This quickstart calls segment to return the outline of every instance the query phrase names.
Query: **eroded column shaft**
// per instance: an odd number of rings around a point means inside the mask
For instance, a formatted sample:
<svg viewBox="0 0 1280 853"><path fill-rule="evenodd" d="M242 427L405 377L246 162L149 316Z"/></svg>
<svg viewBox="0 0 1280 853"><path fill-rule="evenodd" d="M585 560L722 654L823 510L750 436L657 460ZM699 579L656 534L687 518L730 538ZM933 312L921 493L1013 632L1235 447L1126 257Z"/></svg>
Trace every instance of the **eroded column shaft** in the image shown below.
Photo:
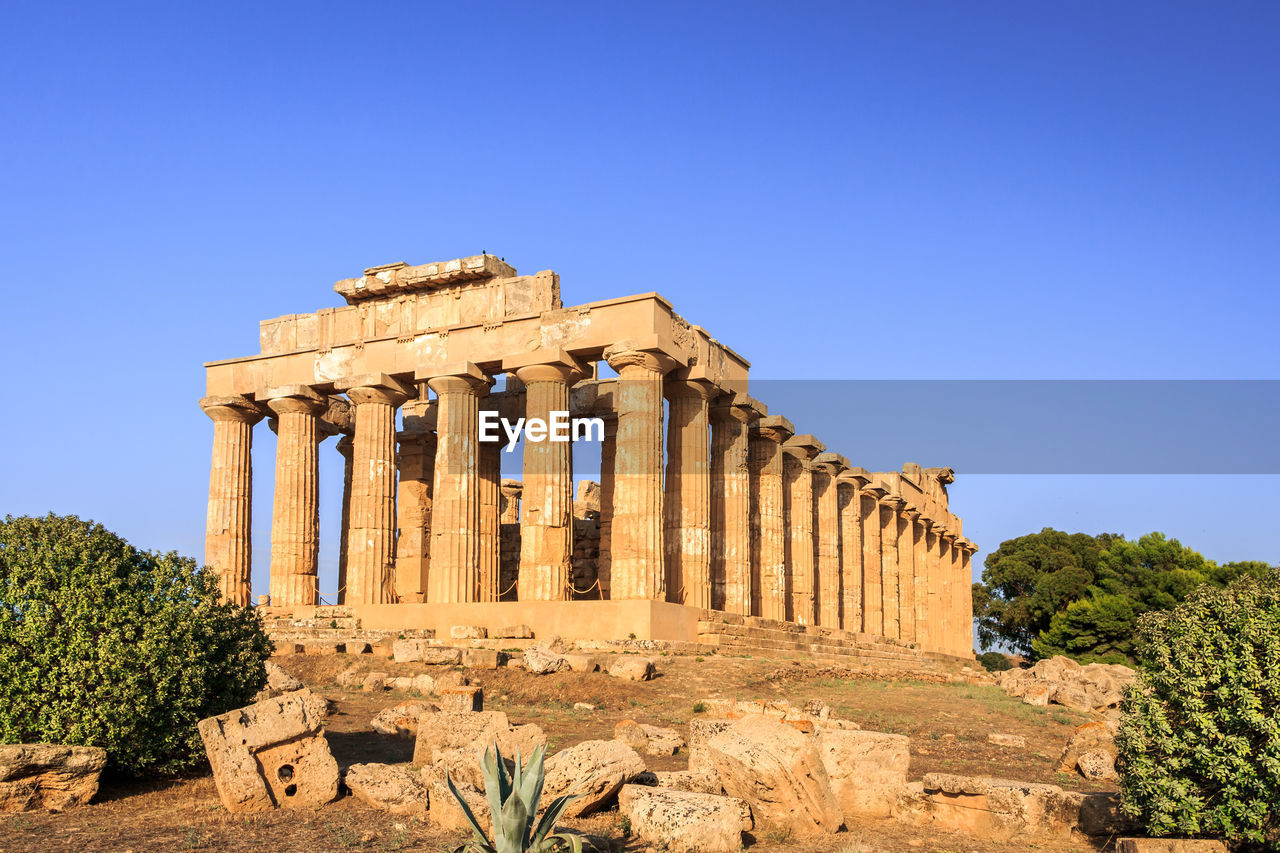
<svg viewBox="0 0 1280 853"><path fill-rule="evenodd" d="M750 483L747 465L748 445L746 414L736 406L715 408L712 423L711 475L712 587L713 604L730 613L749 615L751 606L750 531Z"/></svg>
<svg viewBox="0 0 1280 853"><path fill-rule="evenodd" d="M863 632L862 617L863 597L862 578L863 544L858 489L857 484L838 481L838 508L841 533L840 553L841 597L841 624L846 631Z"/></svg>
<svg viewBox="0 0 1280 853"><path fill-rule="evenodd" d="M307 399L289 397L271 400L269 404L277 416L277 451L272 526L270 581L270 599L273 606L314 605L318 603L318 477L319 415L324 406Z"/></svg>
<svg viewBox="0 0 1280 853"><path fill-rule="evenodd" d="M752 572L758 583L758 616L781 621L788 617L786 573L787 531L785 523L785 504L783 474L783 453L778 438L763 434L750 439L750 467L752 479L753 527Z"/></svg>
<svg viewBox="0 0 1280 853"><path fill-rule="evenodd" d="M790 604L788 619L801 624L814 624L814 581L815 577L814 558L812 482L808 461L787 452L784 457L784 472L788 493L788 553L787 558Z"/></svg>
<svg viewBox="0 0 1280 853"><path fill-rule="evenodd" d="M202 399L201 406L214 422L214 431L206 528L205 563L217 572L223 599L247 607L251 601L252 440L254 424L261 419L261 413L245 397Z"/></svg>
<svg viewBox="0 0 1280 853"><path fill-rule="evenodd" d="M437 446L433 490L431 544L427 597L428 603L455 603L476 601L478 593L480 494L478 431L479 396L485 385L471 375L442 377L429 380L429 385L437 394Z"/></svg>
<svg viewBox="0 0 1280 853"><path fill-rule="evenodd" d="M521 545L518 585L520 601L567 601L572 577L573 523L572 443L551 441L549 436L542 441L524 440L523 455L523 486L521 521ZM526 419L538 418L549 425L553 412L569 412L569 372L552 366L519 370L518 375L526 386Z"/></svg>
<svg viewBox="0 0 1280 853"><path fill-rule="evenodd" d="M841 603L840 584L840 523L836 480L830 472L819 466L814 468L813 481L815 512L815 532L817 588L817 624L827 627L840 628Z"/></svg>
<svg viewBox="0 0 1280 853"><path fill-rule="evenodd" d="M395 589L400 601L413 603L425 601L429 565L431 497L435 452L435 435L430 432L401 432L399 447L399 465L400 475L396 498L398 532L395 553Z"/></svg>
<svg viewBox="0 0 1280 853"><path fill-rule="evenodd" d="M708 405L709 388L696 383L668 381L669 416L668 449L664 504L664 558L668 600L700 608L712 607L711 556L711 474Z"/></svg>

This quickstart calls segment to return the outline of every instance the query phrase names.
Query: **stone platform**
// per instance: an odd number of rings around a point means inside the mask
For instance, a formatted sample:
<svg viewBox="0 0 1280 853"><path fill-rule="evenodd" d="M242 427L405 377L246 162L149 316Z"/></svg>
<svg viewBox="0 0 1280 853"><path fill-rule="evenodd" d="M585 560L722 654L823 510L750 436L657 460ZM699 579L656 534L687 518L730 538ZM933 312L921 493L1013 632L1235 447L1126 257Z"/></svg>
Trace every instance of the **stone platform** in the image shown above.
<svg viewBox="0 0 1280 853"><path fill-rule="evenodd" d="M280 649L357 653L389 648L395 639L426 639L445 645L473 648L523 648L555 636L586 649L649 649L681 654L751 655L783 659L804 659L906 672L956 672L975 663L973 658L921 650L911 643L860 633L740 615L655 601L576 601L568 602L510 602L433 605L422 604L313 606L290 608L257 608L269 635ZM510 629L516 626L529 626L532 638L517 638ZM463 629L464 636L454 636L454 628Z"/></svg>

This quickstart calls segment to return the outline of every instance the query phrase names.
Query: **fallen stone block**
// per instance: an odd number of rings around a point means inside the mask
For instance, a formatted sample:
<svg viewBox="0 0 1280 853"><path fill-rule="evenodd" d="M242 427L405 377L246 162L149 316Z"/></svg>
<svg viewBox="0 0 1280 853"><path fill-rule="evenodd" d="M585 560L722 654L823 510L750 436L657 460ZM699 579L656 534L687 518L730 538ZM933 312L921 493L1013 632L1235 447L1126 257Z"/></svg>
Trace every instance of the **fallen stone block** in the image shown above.
<svg viewBox="0 0 1280 853"><path fill-rule="evenodd" d="M370 672L365 675L361 683L361 689L365 692L381 692L387 688L387 682L390 677L388 673L384 672Z"/></svg>
<svg viewBox="0 0 1280 853"><path fill-rule="evenodd" d="M442 710L456 712L478 712L483 710L483 691L481 686L460 686L440 689L438 693Z"/></svg>
<svg viewBox="0 0 1280 853"><path fill-rule="evenodd" d="M685 745L685 741L676 730L639 723L626 719L615 726L615 738L636 750L654 756L667 756L674 755Z"/></svg>
<svg viewBox="0 0 1280 853"><path fill-rule="evenodd" d="M991 744L1001 746L1013 748L1025 748L1027 744L1025 736L1002 733L989 733L987 737L987 742Z"/></svg>
<svg viewBox="0 0 1280 853"><path fill-rule="evenodd" d="M544 674L561 671L569 668L569 664L563 656L542 647L535 646L525 650L523 656L525 669L532 674Z"/></svg>
<svg viewBox="0 0 1280 853"><path fill-rule="evenodd" d="M1076 728L1060 756L1057 768L1058 772L1078 772L1090 781L1106 781L1118 778L1115 768L1117 749L1115 743L1115 735L1118 730L1118 723L1110 721L1098 721L1084 724Z"/></svg>
<svg viewBox="0 0 1280 853"><path fill-rule="evenodd" d="M419 716L413 763L422 766L434 764L440 752L451 749L484 747L492 744L501 735L505 735L511 729L507 715L499 711L461 712L441 711Z"/></svg>
<svg viewBox="0 0 1280 853"><path fill-rule="evenodd" d="M984 777L971 777L952 774L932 773L924 776L923 784L925 805L931 822L950 831L960 831L1003 842L1016 838L1068 838L1080 822L1080 798L1056 786Z"/></svg>
<svg viewBox="0 0 1280 853"><path fill-rule="evenodd" d="M203 720L198 725L222 803L229 812L257 811L280 807L317 807L337 798L339 773L321 728L321 718L309 707L302 690Z"/></svg>
<svg viewBox="0 0 1280 853"><path fill-rule="evenodd" d="M609 666L608 673L612 677L635 681L644 681L651 680L656 674L656 666L651 658L624 655L619 657Z"/></svg>
<svg viewBox="0 0 1280 853"><path fill-rule="evenodd" d="M364 676L360 664L353 664L340 672L335 678L335 683L342 687L349 688L355 688L361 686Z"/></svg>
<svg viewBox="0 0 1280 853"><path fill-rule="evenodd" d="M431 821L447 831L471 833L472 829L461 807L447 786L443 772L433 767L424 767L419 776L428 791L430 805L429 816ZM455 786L486 833L492 833L492 822L486 794L466 781L453 780Z"/></svg>
<svg viewBox="0 0 1280 853"><path fill-rule="evenodd" d="M619 792L619 813L628 820L633 835L641 841L672 853L734 853L742 849L742 833L753 828L750 812L743 801L728 797L627 784Z"/></svg>
<svg viewBox="0 0 1280 853"><path fill-rule="evenodd" d="M436 687L436 680L430 675L423 673L411 677L410 690L423 695L427 695L433 693Z"/></svg>
<svg viewBox="0 0 1280 853"><path fill-rule="evenodd" d="M706 746L713 737L733 725L734 719L697 718L690 721L688 745L689 761L689 771L703 777L717 778L714 763Z"/></svg>
<svg viewBox="0 0 1280 853"><path fill-rule="evenodd" d="M450 635L451 639L488 639L488 629L482 626L462 625L455 625L450 628Z"/></svg>
<svg viewBox="0 0 1280 853"><path fill-rule="evenodd" d="M1080 832L1090 836L1115 836L1142 832L1143 828L1138 820L1127 815L1120 809L1120 795L1114 792L1069 793L1079 801L1079 819L1077 827Z"/></svg>
<svg viewBox="0 0 1280 853"><path fill-rule="evenodd" d="M39 743L0 745L0 813L43 810L57 812L88 803L97 792L101 773L106 763L106 752L102 748Z"/></svg>
<svg viewBox="0 0 1280 853"><path fill-rule="evenodd" d="M1129 838L1122 838L1117 841L1116 853L1227 853L1228 847L1220 841L1212 840Z"/></svg>
<svg viewBox="0 0 1280 853"><path fill-rule="evenodd" d="M549 802L564 794L576 794L577 798L571 801L565 813L568 818L581 817L610 806L623 785L630 783L645 770L644 762L633 749L615 740L585 741L567 749L557 752L546 760L543 797Z"/></svg>
<svg viewBox="0 0 1280 853"><path fill-rule="evenodd" d="M267 684L262 692L269 694L264 696L260 694L261 698L272 698L281 694L302 689L306 686L303 682L290 674L277 664L271 661L266 661L265 666L267 677Z"/></svg>
<svg viewBox="0 0 1280 853"><path fill-rule="evenodd" d="M490 637L504 639L531 639L534 635L529 625L522 624L497 629L490 634Z"/></svg>
<svg viewBox="0 0 1280 853"><path fill-rule="evenodd" d="M883 817L890 815L906 782L910 761L909 740L906 736L866 731L823 728L818 739L820 754L834 793L842 813L846 819L856 816Z"/></svg>
<svg viewBox="0 0 1280 853"><path fill-rule="evenodd" d="M843 817L829 780L816 740L784 723L764 717L749 717L735 722L708 742L707 749L726 794L744 800L761 826L790 832L801 838L836 832L843 823Z"/></svg>
<svg viewBox="0 0 1280 853"><path fill-rule="evenodd" d="M412 686L412 678L405 676L391 678L388 684L390 689L403 692L408 692Z"/></svg>
<svg viewBox="0 0 1280 853"><path fill-rule="evenodd" d="M592 673L600 670L600 663L595 657L587 655L573 654L567 654L562 657L571 671L578 672L585 672Z"/></svg>
<svg viewBox="0 0 1280 853"><path fill-rule="evenodd" d="M409 815L425 813L429 807L429 790L419 776L401 766L371 763L350 765L343 780L356 798L374 808L394 814Z"/></svg>
<svg viewBox="0 0 1280 853"><path fill-rule="evenodd" d="M462 653L462 665L469 668L482 669L498 669L500 662L500 655L497 650L485 649L464 649Z"/></svg>
<svg viewBox="0 0 1280 853"><path fill-rule="evenodd" d="M405 639L403 640L395 640L392 645L392 657L396 663L408 663L421 661L425 642L417 639Z"/></svg>
<svg viewBox="0 0 1280 853"><path fill-rule="evenodd" d="M701 774L686 770L684 771L657 771L653 773L653 784L658 787L690 792L722 795L723 791L718 778L713 774ZM644 783L644 779L637 779L637 784Z"/></svg>
<svg viewBox="0 0 1280 853"><path fill-rule="evenodd" d="M457 648L449 647L424 645L421 650L419 659L422 663L432 665L459 665L462 661L462 650Z"/></svg>
<svg viewBox="0 0 1280 853"><path fill-rule="evenodd" d="M433 704L424 700L410 700L382 710L372 718L371 726L377 733L406 737L416 737L419 717L427 713L433 713L439 709Z"/></svg>

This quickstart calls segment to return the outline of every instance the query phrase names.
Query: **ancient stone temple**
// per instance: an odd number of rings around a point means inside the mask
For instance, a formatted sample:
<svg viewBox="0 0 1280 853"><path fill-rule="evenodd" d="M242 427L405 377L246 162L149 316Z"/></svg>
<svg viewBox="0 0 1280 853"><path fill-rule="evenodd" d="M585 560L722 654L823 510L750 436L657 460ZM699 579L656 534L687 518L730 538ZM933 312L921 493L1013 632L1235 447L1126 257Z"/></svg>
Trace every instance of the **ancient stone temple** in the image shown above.
<svg viewBox="0 0 1280 853"><path fill-rule="evenodd" d="M269 589L258 603L285 610L319 605L319 461L328 438L345 462L337 599L370 626L396 629L529 624L537 634L580 638L691 641L724 625L821 632L833 638L871 635L943 655L971 656L970 544L946 499L952 470L907 464L902 471L874 473L855 466L857 447L835 452L750 395L748 362L652 292L565 308L555 272L521 275L496 256L482 255L438 263L376 266L334 285L348 305L262 321L260 354L207 363L207 395L200 404L215 424L205 554L230 600L250 605L252 432L263 419L277 435ZM575 425L598 418L602 431L599 484L574 479L574 442L523 440L523 477L501 479L502 442L480 441L480 423L491 412L510 422L568 412ZM599 378L601 361L618 375Z"/></svg>

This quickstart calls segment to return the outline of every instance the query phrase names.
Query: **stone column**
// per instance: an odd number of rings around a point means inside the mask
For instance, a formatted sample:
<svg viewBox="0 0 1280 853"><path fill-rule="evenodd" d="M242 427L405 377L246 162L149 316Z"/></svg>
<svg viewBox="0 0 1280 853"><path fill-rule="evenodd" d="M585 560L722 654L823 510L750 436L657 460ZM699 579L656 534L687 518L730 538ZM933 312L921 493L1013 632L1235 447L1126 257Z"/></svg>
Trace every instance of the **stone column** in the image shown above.
<svg viewBox="0 0 1280 853"><path fill-rule="evenodd" d="M880 500L881 550L881 581L884 636L894 639L901 639L900 604L900 585L898 559L898 543L900 514L905 504L899 496L888 495Z"/></svg>
<svg viewBox="0 0 1280 853"><path fill-rule="evenodd" d="M712 607L711 556L711 474L708 402L717 389L709 383L701 380L667 379L665 387L669 408L668 450L664 500L664 557L668 600L704 609Z"/></svg>
<svg viewBox="0 0 1280 853"><path fill-rule="evenodd" d="M951 654L954 646L955 618L952 575L952 555L954 550L956 537L943 527L943 534L940 538L939 561L940 595L940 611L942 619L941 631L938 647L944 653Z"/></svg>
<svg viewBox="0 0 1280 853"><path fill-rule="evenodd" d="M520 516L520 507L523 490L523 481L512 479L503 479L500 484L500 524L511 524L518 523Z"/></svg>
<svg viewBox="0 0 1280 853"><path fill-rule="evenodd" d="M597 416L602 418L604 425L604 436L601 447L601 496L601 513L599 521L599 547L597 563L599 584L602 599L611 599L612 533L613 507L618 421L612 409L597 411Z"/></svg>
<svg viewBox="0 0 1280 853"><path fill-rule="evenodd" d="M604 358L618 374L614 404L618 420L616 443L610 544L611 558L611 597L616 600L665 600L663 529L663 375L677 365L675 360L659 352L637 349L626 343L612 345L604 351Z"/></svg>
<svg viewBox="0 0 1280 853"><path fill-rule="evenodd" d="M915 527L919 512L907 505L898 515L898 540L897 547L899 574L900 618L900 638L906 642L917 643L916 620L916 596Z"/></svg>
<svg viewBox="0 0 1280 853"><path fill-rule="evenodd" d="M784 476L788 491L788 558L790 601L789 619L799 624L809 625L814 623L814 588L815 582L813 516L812 459L826 447L811 435L792 436L784 444Z"/></svg>
<svg viewBox="0 0 1280 853"><path fill-rule="evenodd" d="M929 564L928 535L932 521L921 514L915 521L914 544L916 625L916 638L921 649L932 649L934 631L931 616L931 609L929 590L930 568Z"/></svg>
<svg viewBox="0 0 1280 853"><path fill-rule="evenodd" d="M861 489L870 481L867 472L861 468L852 468L840 474L837 480L841 531L842 626L849 632L865 632L863 621L864 594L863 581L864 538L863 530Z"/></svg>
<svg viewBox="0 0 1280 853"><path fill-rule="evenodd" d="M440 369L440 374L428 378L428 385L437 395L437 448L433 487L431 557L426 600L430 603L457 603L478 601L479 591L480 456L478 438L480 397L487 393L491 380L473 364L468 363Z"/></svg>
<svg viewBox="0 0 1280 853"><path fill-rule="evenodd" d="M962 656L973 656L972 580L971 559L976 547L965 538L960 549L957 571L957 609L956 654Z"/></svg>
<svg viewBox="0 0 1280 853"><path fill-rule="evenodd" d="M269 390L265 395L269 407L277 418L277 448L272 530L270 580L270 602L274 606L314 605L318 603L318 450L320 438L319 416L328 409L327 399L307 386L292 385Z"/></svg>
<svg viewBox="0 0 1280 853"><path fill-rule="evenodd" d="M813 481L815 509L815 530L817 587L816 606L819 625L832 628L841 628L841 529L837 476L849 467L848 460L838 453L827 452L818 455L814 460Z"/></svg>
<svg viewBox="0 0 1280 853"><path fill-rule="evenodd" d="M500 580L500 501L501 455L508 439L504 432L497 442L480 442L478 452L479 469L478 512L479 522L477 548L478 559L476 600L482 602L494 602L499 600L499 595L502 590Z"/></svg>
<svg viewBox="0 0 1280 853"><path fill-rule="evenodd" d="M201 399L200 407L214 421L214 432L206 526L205 564L217 572L223 599L241 606L249 606L251 599L251 561L252 443L253 427L263 416L261 410L244 396L216 396Z"/></svg>
<svg viewBox="0 0 1280 853"><path fill-rule="evenodd" d="M399 480L396 503L398 531L395 554L395 590L401 602L419 603L425 601L429 571L431 496L436 448L435 423L435 406L423 398L406 403L402 408L404 429L396 435L399 443Z"/></svg>
<svg viewBox="0 0 1280 853"><path fill-rule="evenodd" d="M862 489L859 496L863 546L863 631L869 634L885 636L884 620L881 524L880 500L886 493L883 489L873 486L868 486Z"/></svg>
<svg viewBox="0 0 1280 853"><path fill-rule="evenodd" d="M395 584L396 477L395 432L396 408L414 395L411 390L385 374L366 374L338 380L334 388L345 392L355 409L355 418L350 524L347 559L346 602L353 604L394 603L397 599Z"/></svg>
<svg viewBox="0 0 1280 853"><path fill-rule="evenodd" d="M748 471L748 426L760 417L762 406L744 394L721 399L711 410L712 438L711 460L712 606L734 614L749 615L752 597L750 559L750 483Z"/></svg>
<svg viewBox="0 0 1280 853"><path fill-rule="evenodd" d="M337 591L336 599L338 604L346 604L347 560L349 540L354 444L353 437L349 434L343 434L335 446L344 461L343 472L343 488L341 510L339 541Z"/></svg>
<svg viewBox="0 0 1280 853"><path fill-rule="evenodd" d="M942 651L945 621L942 611L940 565L941 533L946 529L931 519L925 531L925 564L927 568L929 641L927 648L932 651Z"/></svg>
<svg viewBox="0 0 1280 853"><path fill-rule="evenodd" d="M749 468L751 483L752 548L751 553L753 588L758 591L758 605L754 612L764 618L782 621L787 617L787 585L786 580L787 528L785 522L786 501L784 494L782 444L794 434L794 427L786 418L779 416L766 416L757 421L751 433Z"/></svg>
<svg viewBox="0 0 1280 853"><path fill-rule="evenodd" d="M571 385L588 372L584 365L563 351L536 353L504 361L504 368L513 371L526 388L526 422L538 419L548 426L548 434L539 438L526 432L523 442L523 511L521 521L521 546L517 597L522 601L569 601L572 578L573 530L573 489L572 442L551 440L550 429L553 413L563 413L568 424Z"/></svg>

